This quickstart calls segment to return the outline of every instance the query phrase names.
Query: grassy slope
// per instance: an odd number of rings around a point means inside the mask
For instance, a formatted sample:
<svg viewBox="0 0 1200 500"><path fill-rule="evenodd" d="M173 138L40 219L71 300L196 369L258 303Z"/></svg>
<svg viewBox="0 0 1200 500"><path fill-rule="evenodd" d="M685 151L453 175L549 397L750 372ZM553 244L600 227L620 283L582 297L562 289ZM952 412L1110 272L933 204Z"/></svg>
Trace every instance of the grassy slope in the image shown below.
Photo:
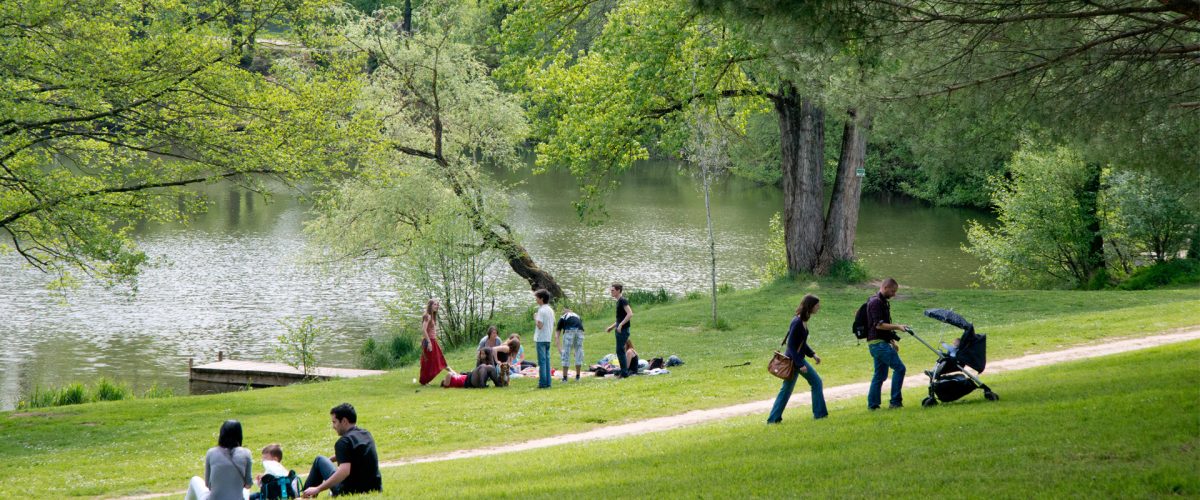
<svg viewBox="0 0 1200 500"><path fill-rule="evenodd" d="M1200 396L1200 341L1145 351L992 376L988 384L1004 394L1001 403L987 403L976 393L960 402L929 409L915 408L869 413L856 402L834 403L831 419L812 421L807 407L790 409L783 425L767 427L761 415L647 436L534 451L496 458L424 464L384 471L384 482L388 498L428 497L453 498L494 496L497 477L513 487L502 491L528 497L570 498L580 496L693 498L810 496L815 497L929 497L937 495L972 498L1044 498L1200 496ZM485 463L489 475L466 473ZM908 396L915 401L922 391L913 387Z"/></svg>
<svg viewBox="0 0 1200 500"><path fill-rule="evenodd" d="M187 477L201 472L203 452L216 441L216 432L223 419L235 418L243 421L247 446L258 448L269 442L282 442L289 458L331 453L334 436L328 427L327 408L348 400L360 410L360 424L375 434L383 460L582 430L604 424L770 397L778 387L762 368L771 350L779 344L799 297L809 290L823 296L823 311L812 321L812 343L825 360L820 370L828 387L869 378L869 354L846 333L854 311L870 290L817 288L807 284L777 284L762 289L721 296L723 316L732 326L727 332L704 329L709 304L704 299L635 310L632 335L644 358L676 353L688 362L667 377L644 377L627 381L591 380L543 391L533 391L534 380L516 380L509 390L459 391L413 385L416 367L379 377L221 395L91 404L0 417L0 498L33 489L77 496L182 490ZM914 324L930 341L951 338L958 332L919 316L925 307L954 307L990 336L990 358L997 359L1088 342L1108 336L1143 334L1198 324L1200 289L1134 292L939 291L906 289L893 306L895 320ZM594 360L611 350L611 337L602 334L608 318L588 320L587 357ZM931 364L932 356L908 339L902 355L913 370ZM451 366L468 367L471 352L452 354Z"/></svg>

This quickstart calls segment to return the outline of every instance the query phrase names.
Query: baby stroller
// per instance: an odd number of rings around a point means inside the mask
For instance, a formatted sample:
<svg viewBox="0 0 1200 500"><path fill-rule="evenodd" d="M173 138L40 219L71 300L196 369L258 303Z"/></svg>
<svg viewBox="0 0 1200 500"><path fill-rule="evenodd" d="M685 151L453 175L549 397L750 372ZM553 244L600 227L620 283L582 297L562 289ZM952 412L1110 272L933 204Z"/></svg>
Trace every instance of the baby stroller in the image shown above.
<svg viewBox="0 0 1200 500"><path fill-rule="evenodd" d="M985 398L990 401L997 401L1000 397L978 378L977 374L983 372L986 364L986 335L975 333L973 325L960 315L948 309L929 309L923 312L929 318L964 329L957 348L946 346L947 350L939 350L924 341L910 329L905 330L937 355L938 359L933 369L924 372L930 377L929 396L922 400L922 407L930 407L942 402L956 401L972 392L977 388L983 389Z"/></svg>

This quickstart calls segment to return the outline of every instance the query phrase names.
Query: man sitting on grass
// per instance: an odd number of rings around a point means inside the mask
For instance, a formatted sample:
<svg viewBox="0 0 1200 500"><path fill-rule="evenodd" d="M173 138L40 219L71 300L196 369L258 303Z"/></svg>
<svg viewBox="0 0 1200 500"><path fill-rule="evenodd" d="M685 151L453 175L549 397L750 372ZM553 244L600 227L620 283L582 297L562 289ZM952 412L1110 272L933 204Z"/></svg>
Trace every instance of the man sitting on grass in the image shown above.
<svg viewBox="0 0 1200 500"><path fill-rule="evenodd" d="M319 456L315 459L304 485L303 497L308 498L316 497L321 491L331 490L332 496L382 491L381 479L375 442L370 432L356 426L357 417L355 409L347 402L330 409L331 426L340 437L335 444L336 468L330 459L324 456Z"/></svg>

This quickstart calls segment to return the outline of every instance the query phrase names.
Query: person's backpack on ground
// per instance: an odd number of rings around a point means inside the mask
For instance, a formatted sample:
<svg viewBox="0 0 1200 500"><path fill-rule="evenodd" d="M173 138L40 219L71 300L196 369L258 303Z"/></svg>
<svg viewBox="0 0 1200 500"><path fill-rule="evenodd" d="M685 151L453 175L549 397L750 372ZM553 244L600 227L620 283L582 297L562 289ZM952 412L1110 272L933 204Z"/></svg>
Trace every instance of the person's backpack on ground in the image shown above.
<svg viewBox="0 0 1200 500"><path fill-rule="evenodd" d="M287 477L279 477L269 474L263 475L261 479L261 488L259 493L258 500L278 500L299 498L299 479L297 473L293 470L289 470Z"/></svg>

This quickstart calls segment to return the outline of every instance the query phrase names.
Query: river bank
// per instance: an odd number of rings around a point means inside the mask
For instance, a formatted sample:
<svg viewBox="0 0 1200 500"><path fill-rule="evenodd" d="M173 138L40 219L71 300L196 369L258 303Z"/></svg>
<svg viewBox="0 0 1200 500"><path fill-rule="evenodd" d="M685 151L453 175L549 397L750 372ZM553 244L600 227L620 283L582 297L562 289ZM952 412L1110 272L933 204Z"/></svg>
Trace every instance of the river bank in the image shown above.
<svg viewBox="0 0 1200 500"><path fill-rule="evenodd" d="M282 321L308 315L327 318L334 335L320 346L318 357L327 366L354 367L357 351L366 339L387 336L397 325L384 306L405 298L404 283L394 278L385 262L366 262L351 269L327 270L306 263L306 238L302 230L310 207L292 191L281 190L268 200L223 183L200 187L212 205L189 224L138 224L135 236L156 265L143 271L136 295L88 284L62 294L45 289L49 276L23 268L19 256L0 256L0 370L0 409L12 409L23 392L103 377L128 383L137 393L156 386L187 393L187 359L202 363L215 360L219 350L237 359L268 360L273 354ZM512 224L537 262L556 275L568 292L602 296L606 284L617 279L636 289L663 290L679 295L709 288L703 197L696 180L672 162L649 162L625 174L609 200L609 217L597 226L578 219L570 203L578 197L572 177L556 170L536 177L525 171L497 173L499 181L512 185ZM945 289L967 287L979 262L960 250L965 220L988 216L972 210L927 207L901 198L866 198L863 203L857 249L872 274L896 276L903 284ZM730 178L713 185L719 282L743 291L760 285L753 268L765 259L769 219L783 207L779 189ZM497 306L527 307L528 288L502 267L497 271L505 276Z"/></svg>
<svg viewBox="0 0 1200 500"><path fill-rule="evenodd" d="M291 467L327 450L333 439L326 420L328 408L346 399L359 409L361 424L376 436L382 460L396 460L495 443L496 436L515 442L633 420L768 398L779 388L762 366L785 332L796 303L804 293L815 292L823 298L822 312L812 320L813 346L825 359L820 371L828 387L868 380L870 358L847 330L853 311L871 290L806 283L779 283L722 296L721 313L731 328L717 331L705 327L709 311L706 297L638 309L632 336L644 357L677 354L687 362L669 375L616 382L604 379L558 385L549 391L535 391L533 380L519 380L504 390L456 391L413 385L414 368L377 377L219 395L90 404L0 415L0 432L9 437L0 449L0 497L27 491L46 491L53 495L113 495L174 491L202 467L203 452L212 445L215 430L225 418L242 420L248 447L283 442ZM989 336L989 358L1002 359L1100 341L1115 336L1138 336L1196 324L1195 312L1200 310L1200 289L1121 292L945 290L905 288L892 306L896 320L912 324L929 341L949 340L959 332L919 315L927 307L953 307ZM597 359L611 350L611 337L600 332L608 318L587 318L586 358ZM913 371L932 363L929 353L906 341L902 354ZM128 449L157 449L158 465L148 468ZM469 366L469 351L452 355L451 366ZM74 470L89 470L83 477L65 482L60 479Z"/></svg>

